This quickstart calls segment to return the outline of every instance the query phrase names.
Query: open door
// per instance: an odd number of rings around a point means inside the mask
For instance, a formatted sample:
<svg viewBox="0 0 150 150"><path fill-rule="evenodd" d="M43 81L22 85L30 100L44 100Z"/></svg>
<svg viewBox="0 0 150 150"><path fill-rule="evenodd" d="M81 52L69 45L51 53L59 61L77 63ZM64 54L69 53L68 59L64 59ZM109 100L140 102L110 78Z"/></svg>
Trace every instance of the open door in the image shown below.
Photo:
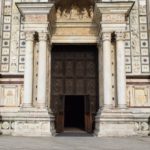
<svg viewBox="0 0 150 150"><path fill-rule="evenodd" d="M63 132L64 130L64 108L65 96L60 96L60 98L57 102L57 106L56 115L55 114L56 118L56 123L55 124L56 128L56 132L59 133Z"/></svg>
<svg viewBox="0 0 150 150"><path fill-rule="evenodd" d="M89 132L87 133L92 133L93 129L93 120L91 106L89 96L85 96L85 131Z"/></svg>

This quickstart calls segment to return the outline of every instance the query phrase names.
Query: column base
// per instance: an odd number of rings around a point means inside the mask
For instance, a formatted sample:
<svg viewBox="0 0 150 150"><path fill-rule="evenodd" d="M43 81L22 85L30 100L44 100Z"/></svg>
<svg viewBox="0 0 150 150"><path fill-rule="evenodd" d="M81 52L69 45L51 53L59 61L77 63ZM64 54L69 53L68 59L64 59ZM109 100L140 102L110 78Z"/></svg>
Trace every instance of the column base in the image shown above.
<svg viewBox="0 0 150 150"><path fill-rule="evenodd" d="M40 109L46 109L47 108L45 103L37 103L36 107Z"/></svg>
<svg viewBox="0 0 150 150"><path fill-rule="evenodd" d="M106 104L108 105L104 104L103 109L103 110L112 109L112 104Z"/></svg>
<svg viewBox="0 0 150 150"><path fill-rule="evenodd" d="M30 103L23 103L22 108L32 108L32 104Z"/></svg>
<svg viewBox="0 0 150 150"><path fill-rule="evenodd" d="M127 108L126 104L118 104L118 108L121 109L127 109Z"/></svg>

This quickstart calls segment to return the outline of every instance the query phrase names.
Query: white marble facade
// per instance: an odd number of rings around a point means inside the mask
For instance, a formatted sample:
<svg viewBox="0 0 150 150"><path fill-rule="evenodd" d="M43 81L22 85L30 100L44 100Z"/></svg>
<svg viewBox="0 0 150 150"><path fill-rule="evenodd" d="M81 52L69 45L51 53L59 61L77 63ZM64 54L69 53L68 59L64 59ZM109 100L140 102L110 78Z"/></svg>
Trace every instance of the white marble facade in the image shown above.
<svg viewBox="0 0 150 150"><path fill-rule="evenodd" d="M100 105L105 108L101 118L99 112L97 113L96 120L95 134L99 136L115 135L118 127L119 132L118 136L125 135L121 130L125 128L129 135L138 134L146 134L149 132L148 121L150 114L150 54L149 30L150 14L149 0L126 0L122 1L118 0L102 0L97 2L94 9L90 8L88 16L86 9L79 14L77 8L72 8L68 14L64 11L61 15L60 9L55 10L55 4L46 0L0 0L0 59L0 110L2 118L0 124L0 128L4 134L25 135L29 135L28 127L33 130L42 136L52 135L55 131L53 124L54 118L50 111L47 107L49 107L50 99L49 95L50 91L50 65L47 65L51 56L50 52L52 44L59 43L72 43L76 44L81 43L96 43L99 51L103 50L102 56L99 52L99 59L103 56L104 61L98 66L108 66L103 69L102 75L104 79L102 89L99 94ZM114 124L109 126L106 119L109 115L110 119L116 119L116 124L119 120L121 125ZM27 111L31 111L33 115L29 116L29 124L16 119L18 114L23 121L29 115ZM34 41L35 32L39 37L39 42ZM42 115L46 122L42 122L37 115ZM112 42L112 35L115 34L115 43ZM123 114L121 119L116 117L119 114ZM113 132L111 129L112 127L117 127ZM36 120L35 126L31 119ZM98 2L106 2L106 4L101 4ZM29 2L29 5L21 5ZM21 134L18 132L24 128ZM116 11L117 6L121 8ZM100 129L100 122L103 123ZM105 131L105 127L110 130ZM51 133L47 133L50 128ZM110 7L108 9L107 3ZM43 51L40 50L42 46ZM50 125L46 121L50 122Z"/></svg>

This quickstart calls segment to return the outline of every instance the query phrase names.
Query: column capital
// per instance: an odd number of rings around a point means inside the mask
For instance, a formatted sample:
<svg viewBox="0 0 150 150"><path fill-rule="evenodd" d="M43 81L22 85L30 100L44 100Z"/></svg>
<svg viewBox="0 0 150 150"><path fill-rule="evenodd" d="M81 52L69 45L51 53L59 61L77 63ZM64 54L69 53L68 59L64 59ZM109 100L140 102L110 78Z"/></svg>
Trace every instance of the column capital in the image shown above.
<svg viewBox="0 0 150 150"><path fill-rule="evenodd" d="M34 32L25 32L26 37L26 41L33 41L34 39Z"/></svg>
<svg viewBox="0 0 150 150"><path fill-rule="evenodd" d="M48 37L47 38L47 33L45 32L41 32L37 33L39 34L39 41L46 41Z"/></svg>
<svg viewBox="0 0 150 150"><path fill-rule="evenodd" d="M111 32L103 32L102 35L102 40L105 41L111 41Z"/></svg>
<svg viewBox="0 0 150 150"><path fill-rule="evenodd" d="M119 31L121 32L115 32L116 36L116 40L119 41L119 40L124 41L125 39L125 32Z"/></svg>

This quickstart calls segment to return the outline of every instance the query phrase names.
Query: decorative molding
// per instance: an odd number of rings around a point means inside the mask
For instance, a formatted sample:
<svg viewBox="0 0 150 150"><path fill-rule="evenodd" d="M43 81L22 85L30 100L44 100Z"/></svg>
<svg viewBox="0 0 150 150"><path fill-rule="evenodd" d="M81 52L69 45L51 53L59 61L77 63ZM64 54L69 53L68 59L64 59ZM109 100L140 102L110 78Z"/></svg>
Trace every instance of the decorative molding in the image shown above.
<svg viewBox="0 0 150 150"><path fill-rule="evenodd" d="M125 15L123 14L103 14L102 17L102 22L105 23L112 23L110 24L115 23L125 23Z"/></svg>

